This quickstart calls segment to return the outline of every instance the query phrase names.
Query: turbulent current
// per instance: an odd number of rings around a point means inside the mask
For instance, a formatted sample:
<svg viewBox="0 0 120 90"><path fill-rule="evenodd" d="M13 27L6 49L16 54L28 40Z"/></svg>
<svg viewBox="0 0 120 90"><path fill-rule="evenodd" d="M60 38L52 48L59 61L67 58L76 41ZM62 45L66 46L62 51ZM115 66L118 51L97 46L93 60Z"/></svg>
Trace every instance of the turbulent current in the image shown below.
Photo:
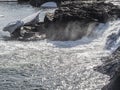
<svg viewBox="0 0 120 90"><path fill-rule="evenodd" d="M2 31L2 28L8 23L15 20L24 18L25 17L39 10L39 8L33 8L30 6L25 4L19 5L15 3L0 3L0 90L101 90L102 87L107 84L109 80L109 76L107 76L98 72L94 71L94 67L102 64L101 59L101 57L104 57L110 54L110 52L116 48L119 44L119 37L117 37L116 42L113 42L113 38L107 38L114 33L118 33L120 29L120 20L109 22L105 24L100 24L88 35L84 36L81 40L73 41L51 41L47 40L35 41L24 42L20 41L5 41L4 39L9 36L9 34L5 32ZM107 43L108 40L111 43ZM105 48L108 47L110 48Z"/></svg>

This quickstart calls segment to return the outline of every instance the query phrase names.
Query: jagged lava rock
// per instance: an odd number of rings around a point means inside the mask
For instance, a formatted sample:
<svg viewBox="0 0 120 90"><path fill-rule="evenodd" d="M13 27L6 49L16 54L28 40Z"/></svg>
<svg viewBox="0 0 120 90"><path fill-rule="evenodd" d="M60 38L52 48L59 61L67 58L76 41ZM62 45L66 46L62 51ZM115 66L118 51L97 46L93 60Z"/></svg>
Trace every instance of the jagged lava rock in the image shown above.
<svg viewBox="0 0 120 90"><path fill-rule="evenodd" d="M63 22L68 21L66 22L73 20L78 20L93 21L102 22L106 22L111 19L118 17L120 17L120 11L119 7L114 5L110 3L91 3L93 4L89 3L71 3L63 5L59 8L59 9L55 11L54 21L65 21Z"/></svg>

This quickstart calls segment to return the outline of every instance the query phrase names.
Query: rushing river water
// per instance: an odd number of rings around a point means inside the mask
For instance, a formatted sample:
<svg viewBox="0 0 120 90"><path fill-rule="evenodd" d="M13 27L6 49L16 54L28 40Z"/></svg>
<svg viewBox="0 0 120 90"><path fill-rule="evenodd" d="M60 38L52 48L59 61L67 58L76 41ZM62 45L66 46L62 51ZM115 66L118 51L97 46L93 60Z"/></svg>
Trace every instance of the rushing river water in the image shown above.
<svg viewBox="0 0 120 90"><path fill-rule="evenodd" d="M60 42L62 41L50 41L46 40L36 41L23 42L19 41L5 41L3 37L8 36L9 36L9 34L5 32L2 31L2 28L7 24L12 21L14 21L18 19L21 19L39 10L39 8L34 8L29 5L25 4L21 4L21 5L14 3L0 3L0 90L101 90L101 89L104 85L108 83L109 77L93 70L94 67L99 65L102 64L100 58L106 56L109 52L105 50L104 49L106 39L108 32L113 30L114 29L110 27L115 27L120 21L116 21L115 25L112 22L107 24L100 24L92 34L92 35L88 37L84 37L82 40L72 41Z"/></svg>

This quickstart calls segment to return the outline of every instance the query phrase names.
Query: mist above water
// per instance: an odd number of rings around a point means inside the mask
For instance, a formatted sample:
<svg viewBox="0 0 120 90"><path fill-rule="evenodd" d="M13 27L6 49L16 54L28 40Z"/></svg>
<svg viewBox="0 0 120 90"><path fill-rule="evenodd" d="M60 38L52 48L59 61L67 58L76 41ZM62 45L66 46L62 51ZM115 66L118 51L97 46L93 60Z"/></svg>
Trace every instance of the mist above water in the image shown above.
<svg viewBox="0 0 120 90"><path fill-rule="evenodd" d="M53 24L51 24L48 26L46 27L48 28L44 27L43 31L46 31L44 32L43 32L48 40L56 40L63 41L76 40L81 39L81 38L86 36L86 37L92 34L95 30L98 24L97 22L89 22L91 23L85 22L76 21L72 21L67 23L61 22L57 22ZM40 29L42 29L41 27Z"/></svg>

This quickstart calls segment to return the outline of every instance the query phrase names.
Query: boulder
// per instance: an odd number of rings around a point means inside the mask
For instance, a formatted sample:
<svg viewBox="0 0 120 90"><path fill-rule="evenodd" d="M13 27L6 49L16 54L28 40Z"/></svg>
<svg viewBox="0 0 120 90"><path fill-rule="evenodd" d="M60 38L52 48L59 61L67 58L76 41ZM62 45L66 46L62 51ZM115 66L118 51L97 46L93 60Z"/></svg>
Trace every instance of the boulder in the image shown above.
<svg viewBox="0 0 120 90"><path fill-rule="evenodd" d="M3 31L8 31L11 35L11 37L18 38L16 37L21 37L22 36L21 31L21 27L26 26L32 26L30 27L35 26L35 24L39 22L39 12L40 14L39 10L38 12L31 15L21 20L18 20L10 23L3 28Z"/></svg>
<svg viewBox="0 0 120 90"><path fill-rule="evenodd" d="M17 21L15 21L10 23L3 28L3 31L7 31L11 34L17 29L21 28L24 24L25 23L19 20Z"/></svg>

